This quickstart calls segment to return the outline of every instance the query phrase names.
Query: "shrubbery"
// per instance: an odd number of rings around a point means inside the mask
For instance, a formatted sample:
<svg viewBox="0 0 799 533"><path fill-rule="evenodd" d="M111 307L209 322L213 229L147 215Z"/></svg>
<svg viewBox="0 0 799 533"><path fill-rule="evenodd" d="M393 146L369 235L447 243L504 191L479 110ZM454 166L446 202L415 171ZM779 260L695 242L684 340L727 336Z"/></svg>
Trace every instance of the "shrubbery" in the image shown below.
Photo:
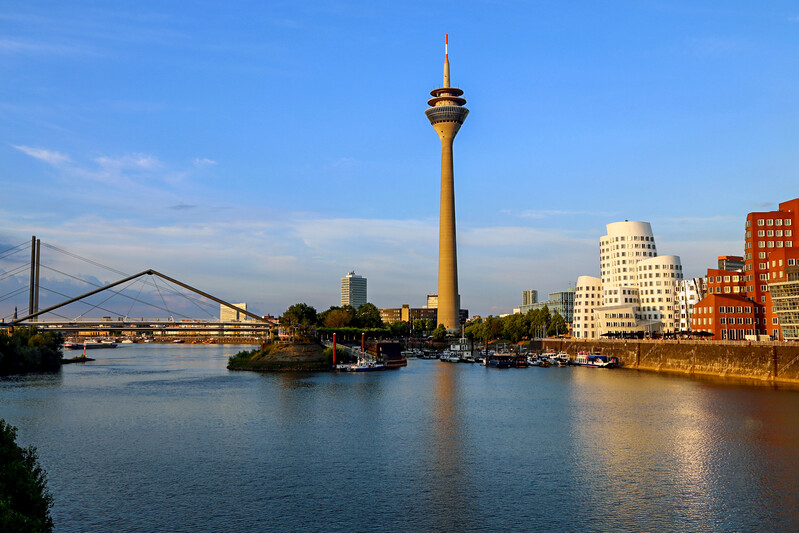
<svg viewBox="0 0 799 533"><path fill-rule="evenodd" d="M17 429L0 418L0 532L49 532L54 529L50 511L54 501L46 488L46 474L38 463L35 447L21 448L15 443Z"/></svg>
<svg viewBox="0 0 799 533"><path fill-rule="evenodd" d="M0 375L7 375L34 372L49 372L59 370L61 363L63 337L61 333L53 332L40 332L35 328L28 328L18 327L13 329L13 334L9 335L4 331L0 330Z"/></svg>

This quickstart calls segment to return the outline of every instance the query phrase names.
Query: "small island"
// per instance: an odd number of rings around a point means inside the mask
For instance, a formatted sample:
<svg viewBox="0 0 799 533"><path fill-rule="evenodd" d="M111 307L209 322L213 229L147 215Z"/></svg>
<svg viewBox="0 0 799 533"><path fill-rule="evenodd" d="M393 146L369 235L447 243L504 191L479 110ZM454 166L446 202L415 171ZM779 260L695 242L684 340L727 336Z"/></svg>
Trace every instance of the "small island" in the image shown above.
<svg viewBox="0 0 799 533"><path fill-rule="evenodd" d="M270 343L262 345L260 349L248 351L243 351L230 358L227 366L228 370L244 370L270 372L304 372L329 371L332 364L332 349L323 346L315 342L304 342L299 341L287 343Z"/></svg>

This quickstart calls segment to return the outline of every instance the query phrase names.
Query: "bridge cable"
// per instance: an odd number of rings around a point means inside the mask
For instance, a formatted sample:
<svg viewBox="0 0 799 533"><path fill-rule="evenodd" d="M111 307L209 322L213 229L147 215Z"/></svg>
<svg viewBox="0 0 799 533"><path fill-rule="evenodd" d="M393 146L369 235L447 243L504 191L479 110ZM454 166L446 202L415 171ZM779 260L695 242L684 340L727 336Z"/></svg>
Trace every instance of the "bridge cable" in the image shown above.
<svg viewBox="0 0 799 533"><path fill-rule="evenodd" d="M111 314L119 314L112 310L103 307L99 304L94 306L93 306L88 310L81 314L76 317L65 317L62 315L58 315L65 319L72 321L76 321L82 317L85 313L90 311L96 308L98 308ZM70 298L69 296L52 289L41 287L46 290L53 293L66 298ZM85 302L80 302L86 305L91 305Z"/></svg>
<svg viewBox="0 0 799 533"><path fill-rule="evenodd" d="M126 277L130 275L130 274L123 272L93 260L83 257L79 255L46 243L41 244L58 252L86 262L98 267L103 268L115 273ZM199 307L200 303L209 307L214 307L213 304L206 303L204 299L199 299L186 294L167 285L165 289L174 294L181 296L194 303ZM158 286L153 282L156 281L147 279L143 282L158 289ZM215 315L209 311L204 310L210 317Z"/></svg>
<svg viewBox="0 0 799 533"><path fill-rule="evenodd" d="M132 297L119 291L108 289L111 293L117 294L125 298L131 299L146 306L150 307L171 313L171 312L168 308L159 306L150 302ZM104 286L86 280L45 265L41 265L42 267L47 269L88 284L101 289ZM71 297L60 293L56 293L69 299ZM189 316L178 314L185 318L190 318ZM143 281L140 278L139 281ZM87 302L86 305L90 305Z"/></svg>
<svg viewBox="0 0 799 533"><path fill-rule="evenodd" d="M23 271L28 271L29 269L29 265L25 264L10 271L6 271L4 275L0 277L0 281L13 276Z"/></svg>
<svg viewBox="0 0 799 533"><path fill-rule="evenodd" d="M30 242L28 241L8 249L0 252L0 260L6 257L22 251L28 247L30 247ZM12 251L14 253L8 253Z"/></svg>
<svg viewBox="0 0 799 533"><path fill-rule="evenodd" d="M144 284L142 283L136 297L131 303L131 305L128 311L125 316L126 320L127 319L131 312L136 302L139 298L144 287Z"/></svg>
<svg viewBox="0 0 799 533"><path fill-rule="evenodd" d="M155 283L156 287L164 305L168 310L168 306L163 296L158 285L157 279L154 278L153 280ZM172 316L172 312L168 311L170 315L170 318L174 320Z"/></svg>

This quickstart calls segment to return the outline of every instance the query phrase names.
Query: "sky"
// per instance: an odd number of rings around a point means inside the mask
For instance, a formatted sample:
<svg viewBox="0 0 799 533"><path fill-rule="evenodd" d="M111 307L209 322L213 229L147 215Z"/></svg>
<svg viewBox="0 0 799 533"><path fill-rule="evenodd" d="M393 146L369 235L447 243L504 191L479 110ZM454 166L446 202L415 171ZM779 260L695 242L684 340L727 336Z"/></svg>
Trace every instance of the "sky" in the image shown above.
<svg viewBox="0 0 799 533"><path fill-rule="evenodd" d="M540 295L569 288L580 275L599 275L599 241L608 223L627 219L651 222L660 254L680 255L686 276L702 276L719 255L742 255L745 215L799 196L799 5L785 1L483 1L443 2L399 1L53 2L5 0L0 11L0 252L36 237L52 245L130 274L152 268L261 314L279 314L294 302L306 302L321 310L340 303L340 278L353 269L368 279L368 299L378 307L421 306L436 289L440 156L440 142L424 114L430 90L442 85L444 33L448 33L452 83L463 89L470 113L455 142L455 182L460 294L471 314L500 314L520 305L522 290L538 289ZM83 292L59 271L104 282L120 279L44 251L45 281L73 295ZM17 268L25 253L0 260L0 274ZM0 297L27 279L0 279ZM0 301L0 316L7 316L15 298Z"/></svg>

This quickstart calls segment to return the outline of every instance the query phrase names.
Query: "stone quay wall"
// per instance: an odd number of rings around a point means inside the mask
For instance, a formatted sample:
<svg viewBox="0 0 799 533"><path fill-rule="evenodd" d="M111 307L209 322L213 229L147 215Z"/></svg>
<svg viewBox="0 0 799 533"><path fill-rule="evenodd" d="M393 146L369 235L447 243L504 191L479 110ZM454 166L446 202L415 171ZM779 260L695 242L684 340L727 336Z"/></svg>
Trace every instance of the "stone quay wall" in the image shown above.
<svg viewBox="0 0 799 533"><path fill-rule="evenodd" d="M532 349L563 351L574 357L582 351L617 357L623 368L675 373L761 380L779 382L799 383L799 343L681 340L590 340L568 339L545 339L532 342Z"/></svg>

